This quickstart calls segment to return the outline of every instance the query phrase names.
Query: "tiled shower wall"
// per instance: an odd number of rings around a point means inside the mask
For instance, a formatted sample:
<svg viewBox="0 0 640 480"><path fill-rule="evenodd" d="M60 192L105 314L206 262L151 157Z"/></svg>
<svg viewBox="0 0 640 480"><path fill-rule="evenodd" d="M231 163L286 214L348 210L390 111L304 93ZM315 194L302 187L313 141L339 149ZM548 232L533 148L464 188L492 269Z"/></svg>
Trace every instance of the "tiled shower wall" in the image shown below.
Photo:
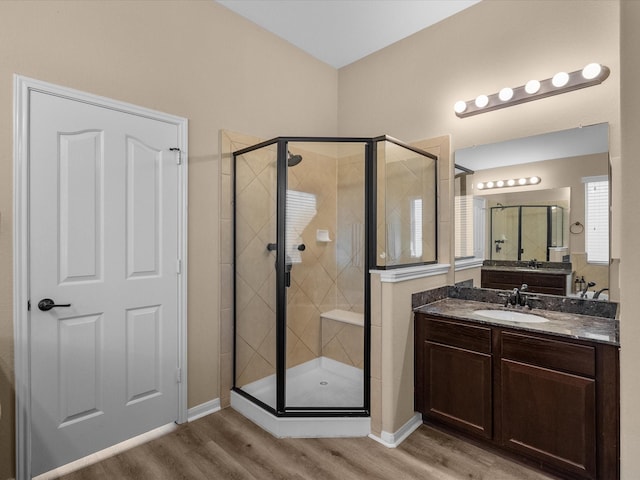
<svg viewBox="0 0 640 480"><path fill-rule="evenodd" d="M337 264L338 271L336 308L360 313L364 313L364 289L363 283L365 263L365 254L364 184L365 180L364 163L362 155L353 155L339 159L338 167L338 205Z"/></svg>
<svg viewBox="0 0 640 480"><path fill-rule="evenodd" d="M288 169L290 189L315 195L317 213L302 233L300 240L307 248L301 253L302 263L293 264L291 286L288 293L287 366L291 367L322 355L361 367L363 363L362 329L336 328L323 338L320 313L337 308L363 312L364 227L363 199L364 164L361 156L341 158L337 163L335 157L296 148L294 153L303 155L303 163ZM250 168L243 168L243 175L238 182L238 210L246 213L238 219L238 297L239 319L237 337L237 384L242 385L275 373L275 254L266 250L266 243L275 242L274 196L276 183L272 157L252 153ZM220 338L221 344L221 405L229 405L229 391L232 385L233 346L232 209L232 180L231 152L258 143L260 139L225 131L221 133L222 158L221 179L221 314ZM316 242L317 229L328 229L332 242ZM246 208L255 202L255 209Z"/></svg>

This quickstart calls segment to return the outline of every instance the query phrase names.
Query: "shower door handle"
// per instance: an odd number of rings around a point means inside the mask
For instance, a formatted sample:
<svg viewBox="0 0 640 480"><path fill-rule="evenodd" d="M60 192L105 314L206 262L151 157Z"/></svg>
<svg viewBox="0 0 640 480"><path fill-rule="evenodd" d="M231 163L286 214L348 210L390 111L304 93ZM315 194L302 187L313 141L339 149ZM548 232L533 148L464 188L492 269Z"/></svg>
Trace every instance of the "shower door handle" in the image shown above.
<svg viewBox="0 0 640 480"><path fill-rule="evenodd" d="M287 287L287 288L291 286L291 272L294 264L286 262L285 267L285 287Z"/></svg>

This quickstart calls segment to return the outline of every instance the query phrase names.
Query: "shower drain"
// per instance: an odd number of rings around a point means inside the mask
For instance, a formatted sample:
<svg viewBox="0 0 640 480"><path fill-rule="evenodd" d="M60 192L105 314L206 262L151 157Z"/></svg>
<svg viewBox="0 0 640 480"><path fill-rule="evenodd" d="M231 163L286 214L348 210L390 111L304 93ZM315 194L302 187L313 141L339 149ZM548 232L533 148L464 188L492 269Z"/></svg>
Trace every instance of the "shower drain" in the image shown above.
<svg viewBox="0 0 640 480"><path fill-rule="evenodd" d="M322 381L321 380L320 385L324 386L328 385L328 382L326 381Z"/></svg>

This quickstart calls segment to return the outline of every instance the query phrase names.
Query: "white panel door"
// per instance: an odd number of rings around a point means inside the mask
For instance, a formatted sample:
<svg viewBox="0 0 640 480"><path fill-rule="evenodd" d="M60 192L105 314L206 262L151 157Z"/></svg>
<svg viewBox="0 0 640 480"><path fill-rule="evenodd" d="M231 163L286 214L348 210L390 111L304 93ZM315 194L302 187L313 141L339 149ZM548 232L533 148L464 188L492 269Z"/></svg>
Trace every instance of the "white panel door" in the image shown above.
<svg viewBox="0 0 640 480"><path fill-rule="evenodd" d="M177 154L169 149L179 143L177 125L32 90L30 99L29 180L30 236L30 326L32 475L36 475L178 419L178 219L179 195ZM42 312L38 304L48 298L58 306Z"/></svg>

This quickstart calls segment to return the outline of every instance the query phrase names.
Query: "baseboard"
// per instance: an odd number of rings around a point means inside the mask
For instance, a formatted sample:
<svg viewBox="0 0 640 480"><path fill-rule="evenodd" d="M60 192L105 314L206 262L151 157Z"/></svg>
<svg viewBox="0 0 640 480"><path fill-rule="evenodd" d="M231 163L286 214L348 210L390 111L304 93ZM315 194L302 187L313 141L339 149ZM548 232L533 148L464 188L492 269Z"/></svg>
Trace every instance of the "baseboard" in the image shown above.
<svg viewBox="0 0 640 480"><path fill-rule="evenodd" d="M52 470L32 478L35 480L52 480L68 474L104 460L135 447L151 441L167 434L178 428L178 424L170 423L122 442Z"/></svg>
<svg viewBox="0 0 640 480"><path fill-rule="evenodd" d="M382 431L380 437L370 434L369 437L389 448L396 448L412 433L422 424L422 418L420 413L415 413L400 429L393 433Z"/></svg>
<svg viewBox="0 0 640 480"><path fill-rule="evenodd" d="M191 422L198 419L221 410L220 402L219 398L212 400L188 409L187 414L187 421Z"/></svg>

